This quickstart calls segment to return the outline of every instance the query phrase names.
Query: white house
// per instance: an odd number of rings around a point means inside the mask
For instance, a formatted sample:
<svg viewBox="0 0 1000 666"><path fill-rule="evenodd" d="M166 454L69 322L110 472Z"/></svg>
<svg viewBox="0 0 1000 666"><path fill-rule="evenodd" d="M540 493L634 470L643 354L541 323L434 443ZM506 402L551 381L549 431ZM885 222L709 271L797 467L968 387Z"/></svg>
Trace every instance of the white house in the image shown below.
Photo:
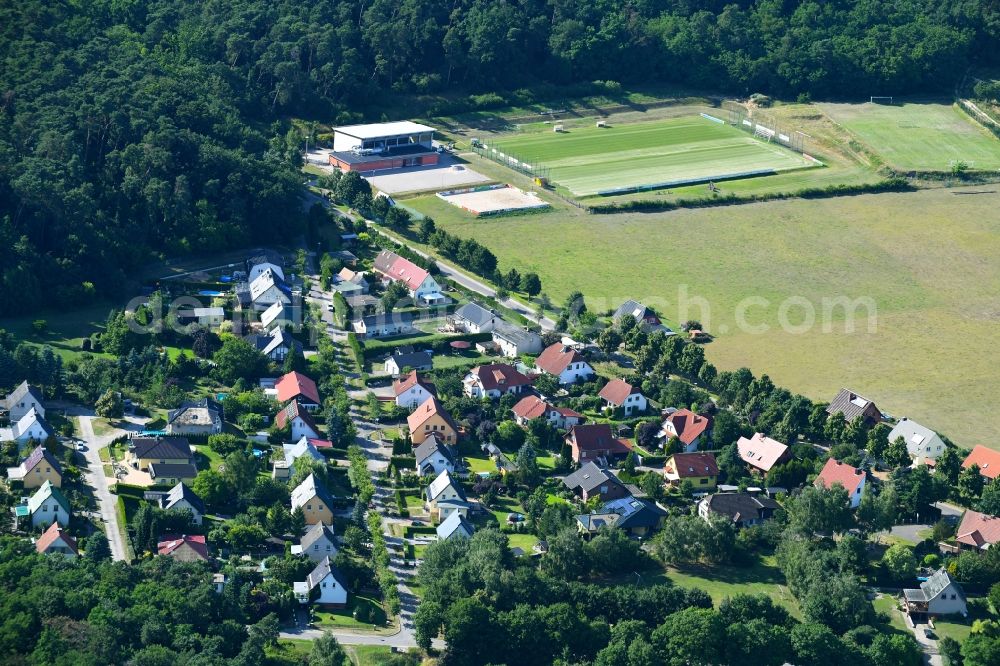
<svg viewBox="0 0 1000 666"><path fill-rule="evenodd" d="M263 355L272 360L282 362L294 350L301 350L301 343L296 340L283 329L279 327L275 327L270 334L259 339L258 346L263 346L260 350Z"/></svg>
<svg viewBox="0 0 1000 666"><path fill-rule="evenodd" d="M850 508L854 509L859 507L866 481L866 475L864 471L847 464L840 462L833 458L829 458L814 482L815 486L829 489L835 484L839 484L847 490Z"/></svg>
<svg viewBox="0 0 1000 666"><path fill-rule="evenodd" d="M535 360L535 368L541 372L557 377L560 385L567 385L592 378L595 374L594 370L578 351L560 343L555 343L544 350Z"/></svg>
<svg viewBox="0 0 1000 666"><path fill-rule="evenodd" d="M29 411L34 410L42 419L46 415L41 391L24 380L11 393L7 395L5 400L1 403L8 414L8 420L12 423L18 423Z"/></svg>
<svg viewBox="0 0 1000 666"><path fill-rule="evenodd" d="M384 250L374 259L374 267L377 272L383 275L385 282L394 281L402 283L406 288L411 298L415 303L432 305L446 302L440 286L428 272L406 259L388 250Z"/></svg>
<svg viewBox="0 0 1000 666"><path fill-rule="evenodd" d="M494 322L494 327L492 331L492 342L496 344L500 351L505 357L512 358L527 354L538 354L542 348L542 341L540 336L532 331L512 325L499 319Z"/></svg>
<svg viewBox="0 0 1000 666"><path fill-rule="evenodd" d="M282 268L276 264L262 259L257 260L251 260L257 262L252 265L248 274L248 281L252 282L264 273L270 271L283 282L285 278Z"/></svg>
<svg viewBox="0 0 1000 666"><path fill-rule="evenodd" d="M449 447L432 434L425 439L414 451L417 473L422 476L438 476L443 472L455 473L456 469L456 456Z"/></svg>
<svg viewBox="0 0 1000 666"><path fill-rule="evenodd" d="M56 434L40 414L32 407L16 422L9 428L0 429L0 440L14 441L18 443L19 448L23 448L30 441L43 442Z"/></svg>
<svg viewBox="0 0 1000 666"><path fill-rule="evenodd" d="M530 395L521 399L512 409L516 421L521 427L526 427L529 421L538 418L544 419L556 428L567 429L582 423L584 416L570 409L551 405L537 396Z"/></svg>
<svg viewBox="0 0 1000 666"><path fill-rule="evenodd" d="M362 338L381 338L408 334L413 332L412 317L409 313L400 313L394 312L390 314L372 315L351 322L353 331Z"/></svg>
<svg viewBox="0 0 1000 666"><path fill-rule="evenodd" d="M291 547L292 555L303 555L318 563L327 557L335 557L338 551L332 528L320 522L309 527L301 539L299 544Z"/></svg>
<svg viewBox="0 0 1000 666"><path fill-rule="evenodd" d="M492 400L498 399L507 394L521 394L530 388L534 379L518 371L511 365L499 364L491 364L473 367L463 379L463 390L466 395L475 398L488 398Z"/></svg>
<svg viewBox="0 0 1000 666"><path fill-rule="evenodd" d="M908 613L915 616L915 621L922 621L926 616L967 615L966 597L964 591L960 585L952 579L947 570L942 568L925 581L916 589L904 589L904 596Z"/></svg>
<svg viewBox="0 0 1000 666"><path fill-rule="evenodd" d="M184 403L177 409L168 411L166 430L167 435L208 435L221 433L223 426L222 408L221 404L209 398L204 398L197 401L189 401Z"/></svg>
<svg viewBox="0 0 1000 666"><path fill-rule="evenodd" d="M306 581L295 582L293 586L296 598L302 604L314 603L320 606L332 608L343 608L347 603L348 593L346 580L339 570L331 563L329 555L324 557L307 577Z"/></svg>
<svg viewBox="0 0 1000 666"><path fill-rule="evenodd" d="M395 377L399 377L405 369L417 371L424 371L431 370L433 366L433 358L431 352L425 350L408 353L395 353L385 362L384 367L385 371Z"/></svg>
<svg viewBox="0 0 1000 666"><path fill-rule="evenodd" d="M319 462L325 462L325 458L310 441L308 437L301 437L295 444L283 443L284 460L287 465L291 467L298 458L304 456Z"/></svg>
<svg viewBox="0 0 1000 666"><path fill-rule="evenodd" d="M475 530L473 526L459 513L455 512L450 515L435 529L439 540L447 540L451 538L468 538L472 536Z"/></svg>
<svg viewBox="0 0 1000 666"><path fill-rule="evenodd" d="M499 318L495 313L480 306L474 303L467 303L456 310L452 317L456 329L464 330L465 332L475 334L493 331L496 322Z"/></svg>
<svg viewBox="0 0 1000 666"><path fill-rule="evenodd" d="M442 520L452 513L457 511L463 515L467 515L470 505L460 485L452 477L448 471L444 470L435 478L427 488L425 492L426 505L432 516Z"/></svg>
<svg viewBox="0 0 1000 666"><path fill-rule="evenodd" d="M944 452L946 446L940 436L934 431L910 419L904 417L897 423L889 434L888 439L890 443L901 437L903 438L906 444L908 453L919 463L925 460L934 460Z"/></svg>
<svg viewBox="0 0 1000 666"><path fill-rule="evenodd" d="M50 481L46 481L29 499L27 504L33 527L45 526L57 521L61 525L67 525L70 519L71 511L69 502L59 489L53 485Z"/></svg>
<svg viewBox="0 0 1000 666"><path fill-rule="evenodd" d="M415 370L393 382L393 389L396 405L412 410L427 401L433 394L433 385L423 380Z"/></svg>
<svg viewBox="0 0 1000 666"><path fill-rule="evenodd" d="M293 314L293 308L287 304L280 301L276 301L260 314L260 323L264 330L268 331L275 327L283 328L288 325L295 325L297 322Z"/></svg>
<svg viewBox="0 0 1000 666"><path fill-rule="evenodd" d="M639 387L630 384L622 379L614 379L604 386L599 393L607 408L614 409L619 408L623 410L625 416L641 413L647 409L648 402Z"/></svg>
<svg viewBox="0 0 1000 666"><path fill-rule="evenodd" d="M278 412L275 418L275 423L278 428L284 428L290 424L291 434L291 440L297 442L303 438L320 439L319 429L309 412L296 401L292 401Z"/></svg>
<svg viewBox="0 0 1000 666"><path fill-rule="evenodd" d="M291 304L291 290L282 278L277 275L272 269L266 269L249 283L249 289L250 299L255 309L260 310L265 310L272 305L277 302L287 305Z"/></svg>
<svg viewBox="0 0 1000 666"><path fill-rule="evenodd" d="M158 499L160 508L166 510L187 510L191 512L193 524L201 525L205 511L205 507L201 499L196 493L183 483L177 483L169 492L161 494Z"/></svg>

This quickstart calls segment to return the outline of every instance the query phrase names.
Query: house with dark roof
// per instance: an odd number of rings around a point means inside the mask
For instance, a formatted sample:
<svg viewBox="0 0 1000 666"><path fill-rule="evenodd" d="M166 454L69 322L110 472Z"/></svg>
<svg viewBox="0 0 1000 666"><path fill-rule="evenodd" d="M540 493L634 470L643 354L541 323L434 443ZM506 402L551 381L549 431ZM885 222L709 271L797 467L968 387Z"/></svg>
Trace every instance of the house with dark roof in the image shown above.
<svg viewBox="0 0 1000 666"><path fill-rule="evenodd" d="M282 376L275 381L274 388L278 402L284 404L293 400L297 402L309 412L315 412L321 405L320 395L315 381L309 377L297 371L293 371Z"/></svg>
<svg viewBox="0 0 1000 666"><path fill-rule="evenodd" d="M425 439L414 451L416 471L418 475L423 476L432 475L436 477L445 471L452 473L456 471L458 458L448 445L432 434Z"/></svg>
<svg viewBox="0 0 1000 666"><path fill-rule="evenodd" d="M143 471L148 471L151 464L168 465L181 465L193 463L191 446L185 437L137 437L130 440L128 449L125 456L126 462L134 468Z"/></svg>
<svg viewBox="0 0 1000 666"><path fill-rule="evenodd" d="M384 368L385 372L395 377L398 377L409 371L430 371L433 367L433 358L431 352L426 350L405 353L397 352L393 354L385 361Z"/></svg>
<svg viewBox="0 0 1000 666"><path fill-rule="evenodd" d="M318 523L333 524L333 499L323 484L318 481L312 473L291 492L291 510L293 514L298 508L302 509L306 524L311 525Z"/></svg>
<svg viewBox="0 0 1000 666"><path fill-rule="evenodd" d="M848 492L850 508L854 509L859 506L867 478L864 471L847 464L838 461L831 457L826 462L822 470L814 481L814 486L829 489L835 484L841 485Z"/></svg>
<svg viewBox="0 0 1000 666"><path fill-rule="evenodd" d="M266 335L256 337L257 346L260 352L270 360L281 362L285 360L289 354L294 352L298 353L302 351L302 344L283 329L276 327Z"/></svg>
<svg viewBox="0 0 1000 666"><path fill-rule="evenodd" d="M679 485L686 480L692 483L696 492L710 491L716 487L719 470L715 457L712 453L700 452L692 453L677 453L668 458L664 465L664 476L666 481L672 485Z"/></svg>
<svg viewBox="0 0 1000 666"><path fill-rule="evenodd" d="M184 562L191 562L208 561L210 558L205 535L162 535L157 545L157 554L175 559Z"/></svg>
<svg viewBox="0 0 1000 666"><path fill-rule="evenodd" d="M410 409L414 409L436 394L434 384L426 380L415 370L393 381L393 392L396 405Z"/></svg>
<svg viewBox="0 0 1000 666"><path fill-rule="evenodd" d="M60 555L69 559L74 559L79 556L78 546L76 540L63 529L57 522L53 522L35 542L35 548L37 553L47 555Z"/></svg>
<svg viewBox="0 0 1000 666"><path fill-rule="evenodd" d="M415 330L413 326L413 317L409 312L394 312L387 314L379 314L366 316L352 322L352 329L359 336L365 339L390 337L404 335L411 333Z"/></svg>
<svg viewBox="0 0 1000 666"><path fill-rule="evenodd" d="M826 410L829 415L834 415L842 412L847 423L853 422L857 418L861 416L866 426L871 427L882 421L883 415L874 402L846 388L842 388Z"/></svg>
<svg viewBox="0 0 1000 666"><path fill-rule="evenodd" d="M190 483L194 481L198 471L196 466L192 463L150 463L148 470L152 481L157 485L165 485L172 486L176 484L185 482Z"/></svg>
<svg viewBox="0 0 1000 666"><path fill-rule="evenodd" d="M292 304L292 289L273 267L266 267L256 277L248 279L248 288L250 304L258 311L264 311L276 302L286 305Z"/></svg>
<svg viewBox="0 0 1000 666"><path fill-rule="evenodd" d="M956 531L955 536L960 548L980 551L987 550L1000 541L1000 517L994 516L969 509L963 514L962 519Z"/></svg>
<svg viewBox="0 0 1000 666"><path fill-rule="evenodd" d="M346 606L348 597L348 583L343 574L333 565L329 556L325 556L308 575L305 581L293 583L293 591L300 604L314 603L320 607L329 608L342 608Z"/></svg>
<svg viewBox="0 0 1000 666"><path fill-rule="evenodd" d="M559 342L546 348L535 360L535 367L540 372L552 375L556 377L560 385L566 385L591 379L595 374L593 369L578 350Z"/></svg>
<svg viewBox="0 0 1000 666"><path fill-rule="evenodd" d="M606 502L596 513L576 516L578 531L589 537L594 535L603 527L620 529L635 537L645 537L658 528L668 513L655 503L649 500L628 496Z"/></svg>
<svg viewBox="0 0 1000 666"><path fill-rule="evenodd" d="M203 501L192 489L182 482L178 482L170 491L163 493L156 499L160 508L166 510L187 510L191 512L193 524L201 525L205 511L205 507Z"/></svg>
<svg viewBox="0 0 1000 666"><path fill-rule="evenodd" d="M976 445L970 453L965 459L962 464L963 469L972 467L973 465L977 466L980 475L989 483L1000 476L1000 452L981 445Z"/></svg>
<svg viewBox="0 0 1000 666"><path fill-rule="evenodd" d="M963 616L967 616L966 596L961 586L953 580L947 570L942 568L925 581L916 589L904 589L903 594L907 612L914 619L914 623L925 621L928 616L942 616L959 614Z"/></svg>
<svg viewBox="0 0 1000 666"><path fill-rule="evenodd" d="M625 486L611 470L601 467L592 461L582 465L579 469L564 477L563 484L586 502L595 497L600 497L601 501L605 502L630 495Z"/></svg>
<svg viewBox="0 0 1000 666"><path fill-rule="evenodd" d="M465 376L463 380L463 392L470 397L479 399L483 398L498 399L504 395L511 394L517 395L529 390L533 382L534 378L520 372L510 365L504 364L491 364L473 367Z"/></svg>
<svg viewBox="0 0 1000 666"><path fill-rule="evenodd" d="M221 433L223 426L223 409L221 403L206 397L200 400L184 402L179 408L169 411L167 417L166 434L171 435L208 435Z"/></svg>
<svg viewBox="0 0 1000 666"><path fill-rule="evenodd" d="M637 301L633 300L627 300L618 307L612 317L613 321L616 325L620 323L621 319L627 315L631 315L642 328L647 333L662 332L668 336L677 334L672 330L663 324L657 315L649 308Z"/></svg>
<svg viewBox="0 0 1000 666"><path fill-rule="evenodd" d="M407 418L407 422L411 441L415 446L420 444L429 436L433 435L448 444L452 444L458 441L458 427L443 406L436 397L432 396L414 410Z"/></svg>
<svg viewBox="0 0 1000 666"><path fill-rule="evenodd" d="M10 393L6 397L2 404L8 419L11 423L15 423L22 419L33 408L39 416L44 418L45 410L42 391L38 388L24 381Z"/></svg>
<svg viewBox="0 0 1000 666"><path fill-rule="evenodd" d="M24 489L38 488L47 481L51 483L56 487L61 487L62 468L55 456L43 446L37 446L19 466L7 469L8 480L22 482Z"/></svg>
<svg viewBox="0 0 1000 666"><path fill-rule="evenodd" d="M291 547L292 555L303 555L317 563L326 557L335 557L338 551L334 534L331 527L323 523L317 523L308 527L299 544Z"/></svg>
<svg viewBox="0 0 1000 666"><path fill-rule="evenodd" d="M583 464L591 461L610 460L623 457L632 450L631 444L626 441L615 436L609 424L583 424L573 426L566 435L566 440L570 447L573 461L579 464Z"/></svg>
<svg viewBox="0 0 1000 666"><path fill-rule="evenodd" d="M705 496L697 502L698 515L707 521L716 518L721 518L740 528L761 524L771 518L780 505L774 500L766 496L760 496L745 492L718 493Z"/></svg>
<svg viewBox="0 0 1000 666"><path fill-rule="evenodd" d="M738 453L751 471L766 474L775 466L786 462L791 459L791 452L788 446L760 433L756 433L750 438L740 437L737 443Z"/></svg>
<svg viewBox="0 0 1000 666"><path fill-rule="evenodd" d="M281 254L275 251L267 249L260 249L246 260L247 278L252 281L265 271L270 270L283 281L285 277L283 270L284 260Z"/></svg>
<svg viewBox="0 0 1000 666"><path fill-rule="evenodd" d="M538 334L526 328L515 326L499 319L494 322L494 327L492 331L492 341L497 347L502 355L509 358L515 358L522 355L539 353L542 349L542 339Z"/></svg>
<svg viewBox="0 0 1000 666"><path fill-rule="evenodd" d="M275 423L278 429L290 428L290 439L298 442L302 437L320 439L320 430L310 413L296 401L291 401L276 414Z"/></svg>
<svg viewBox="0 0 1000 666"><path fill-rule="evenodd" d="M605 385L598 394L603 401L606 409L621 409L626 417L644 412L648 405L648 401L642 393L640 387L633 385L620 378L616 378Z"/></svg>
<svg viewBox="0 0 1000 666"><path fill-rule="evenodd" d="M672 437L677 437L682 444L683 452L694 452L703 444L707 444L710 435L712 420L710 416L697 414L685 408L675 410L666 416L659 434L660 439L668 440Z"/></svg>
<svg viewBox="0 0 1000 666"><path fill-rule="evenodd" d="M550 404L536 395L528 395L516 403L512 409L516 423L525 428L532 419L544 419L554 427L561 429L568 429L579 424L584 420L584 416L571 409Z"/></svg>
<svg viewBox="0 0 1000 666"><path fill-rule="evenodd" d="M456 329L469 333L477 334L492 331L498 318L496 314L492 311L470 302L458 308L451 318Z"/></svg>
<svg viewBox="0 0 1000 666"><path fill-rule="evenodd" d="M464 516L457 512L453 512L442 522L437 526L436 531L439 540L447 540L453 538L469 538L474 534L475 530L473 526Z"/></svg>

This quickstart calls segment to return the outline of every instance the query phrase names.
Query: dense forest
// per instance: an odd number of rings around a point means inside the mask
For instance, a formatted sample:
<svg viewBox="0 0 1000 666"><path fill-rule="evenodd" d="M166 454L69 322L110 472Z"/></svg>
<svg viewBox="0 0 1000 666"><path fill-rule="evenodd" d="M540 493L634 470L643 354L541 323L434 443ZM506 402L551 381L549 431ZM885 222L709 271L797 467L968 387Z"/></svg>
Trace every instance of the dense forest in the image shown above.
<svg viewBox="0 0 1000 666"><path fill-rule="evenodd" d="M84 2L25 0L0 7L0 315L71 303L123 290L128 275L159 254L208 252L267 239L286 239L302 230L296 171L300 138L287 128L290 115L336 122L358 119L360 109L399 115L387 101L400 94L485 95L526 88L545 90L596 80L627 84L676 84L737 94L759 91L777 95L818 97L948 91L971 63L997 59L1000 49L1000 8L984 0L692 1L688 0L457 0L448 3L425 0L206 0L95 0Z"/></svg>

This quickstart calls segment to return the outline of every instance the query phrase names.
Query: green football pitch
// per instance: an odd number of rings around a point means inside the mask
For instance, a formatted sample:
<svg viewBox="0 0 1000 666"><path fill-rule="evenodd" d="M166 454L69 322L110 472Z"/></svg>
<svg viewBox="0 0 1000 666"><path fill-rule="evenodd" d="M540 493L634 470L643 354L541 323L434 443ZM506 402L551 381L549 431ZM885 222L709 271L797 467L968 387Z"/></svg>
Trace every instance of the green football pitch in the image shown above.
<svg viewBox="0 0 1000 666"><path fill-rule="evenodd" d="M625 188L662 187L806 168L815 165L800 155L777 144L767 143L733 127L698 116L691 116L660 121L598 127L572 127L566 132L547 132L523 133L499 137L493 143L496 149L524 162L535 163L548 168L550 180L578 196L588 196Z"/></svg>
<svg viewBox="0 0 1000 666"><path fill-rule="evenodd" d="M854 133L893 166L902 169L948 171L954 161L963 161L976 169L1000 169L1000 141L954 106L947 104L921 103L909 103L898 105L867 104L820 104L821 108L835 121Z"/></svg>

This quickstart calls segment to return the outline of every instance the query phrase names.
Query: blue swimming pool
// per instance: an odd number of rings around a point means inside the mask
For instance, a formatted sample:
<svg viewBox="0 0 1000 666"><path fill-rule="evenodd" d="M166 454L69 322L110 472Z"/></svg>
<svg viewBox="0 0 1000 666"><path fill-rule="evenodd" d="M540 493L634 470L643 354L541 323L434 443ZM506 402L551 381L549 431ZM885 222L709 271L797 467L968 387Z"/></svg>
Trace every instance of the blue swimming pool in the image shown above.
<svg viewBox="0 0 1000 666"><path fill-rule="evenodd" d="M223 292L215 290L200 290L197 294L204 296L222 296Z"/></svg>

